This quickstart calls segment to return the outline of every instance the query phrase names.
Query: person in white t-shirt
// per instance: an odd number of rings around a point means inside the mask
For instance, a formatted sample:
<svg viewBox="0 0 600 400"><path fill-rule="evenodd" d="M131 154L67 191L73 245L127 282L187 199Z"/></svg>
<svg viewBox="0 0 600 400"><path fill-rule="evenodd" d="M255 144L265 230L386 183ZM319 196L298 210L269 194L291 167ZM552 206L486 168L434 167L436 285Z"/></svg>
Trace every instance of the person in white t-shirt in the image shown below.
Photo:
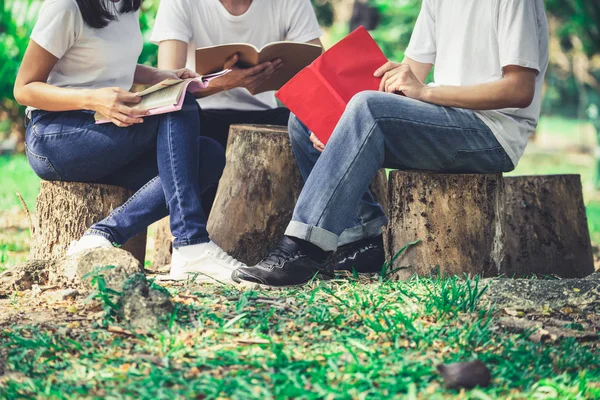
<svg viewBox="0 0 600 400"><path fill-rule="evenodd" d="M305 182L291 221L279 246L257 265L236 270L232 277L235 282L247 281L272 286L303 285L318 274L331 276L333 270L340 269L369 273L378 272L384 261L382 229L387 223L386 215L368 191L369 184L381 167L459 173L500 173L514 169L523 153L529 136L536 126L540 115L543 82L548 63L548 29L543 0L424 0L403 63L389 62L373 73L382 78L379 90L359 93L351 100L325 147L297 118L291 118L289 128L294 152ZM434 84L428 86L423 83L435 64Z"/></svg>
<svg viewBox="0 0 600 400"><path fill-rule="evenodd" d="M226 254L210 240L200 199L201 194L220 180L225 161L223 148L213 140L200 137L198 107L194 97L186 94L182 111L153 116L130 106L141 101L140 97L129 91L134 83L152 85L166 79L195 77L196 73L187 69L163 70L137 64L143 42L139 24L140 0L98 1L76 0L45 0L42 6L15 83L14 94L19 103L27 106L26 150L29 163L38 176L45 180L101 183L122 186L137 191L127 202L113 211L107 218L92 225L81 239L72 244L69 255L93 248L120 245L144 231L153 222L170 214L174 251L170 277L179 280L189 279L189 272L209 281L227 281L235 267L243 265ZM108 116L112 124L95 124L95 111Z"/></svg>
<svg viewBox="0 0 600 400"><path fill-rule="evenodd" d="M159 44L158 67L166 69L177 69L185 67L195 71L195 50L199 48L230 43L248 43L260 48L275 41L289 41L321 44L319 39L322 33L309 0L161 0L150 41ZM215 88L221 92L198 100L201 110L201 130L203 135L214 139L226 148L230 124L241 123L287 125L290 112L285 108L279 107L272 91L253 96L247 89L258 85L272 75L280 66L279 60L273 60L250 69L236 68L237 56L228 61L224 68L234 67L234 71L223 77L212 81L211 88ZM204 211L209 213L216 192L215 188L203 195Z"/></svg>

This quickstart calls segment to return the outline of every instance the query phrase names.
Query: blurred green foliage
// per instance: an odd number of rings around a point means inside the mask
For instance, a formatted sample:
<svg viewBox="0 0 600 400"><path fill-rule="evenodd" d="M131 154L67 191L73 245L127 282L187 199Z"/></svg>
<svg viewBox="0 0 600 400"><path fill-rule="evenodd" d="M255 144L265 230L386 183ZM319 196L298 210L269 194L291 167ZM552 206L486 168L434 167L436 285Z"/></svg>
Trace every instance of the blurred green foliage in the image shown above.
<svg viewBox="0 0 600 400"><path fill-rule="evenodd" d="M10 129L10 124L6 120L17 121L22 115L22 108L15 103L12 92L15 77L29 40L30 35L42 0L0 0L0 122L0 139L3 131ZM559 37L562 49L567 54L579 46L589 58L600 53L600 2L585 0L546 0L548 14L559 23L554 33ZM395 60L401 60L410 38L412 28L420 10L421 0L368 0L372 5L377 7L381 14L380 25L372 33L388 57ZM582 117L582 109L592 107L590 116L598 114L596 105L600 103L597 92L576 79L572 73L563 71L551 65L547 75L547 84L544 105L544 113L559 114L575 117ZM144 0L140 17L140 25L146 41L139 62L151 65L156 65L156 46L148 42L158 6L160 0ZM330 27L336 19L336 9L343 0L312 0L320 23L325 27ZM337 35L348 31L335 25L332 30ZM590 71L591 75L600 82L600 71Z"/></svg>

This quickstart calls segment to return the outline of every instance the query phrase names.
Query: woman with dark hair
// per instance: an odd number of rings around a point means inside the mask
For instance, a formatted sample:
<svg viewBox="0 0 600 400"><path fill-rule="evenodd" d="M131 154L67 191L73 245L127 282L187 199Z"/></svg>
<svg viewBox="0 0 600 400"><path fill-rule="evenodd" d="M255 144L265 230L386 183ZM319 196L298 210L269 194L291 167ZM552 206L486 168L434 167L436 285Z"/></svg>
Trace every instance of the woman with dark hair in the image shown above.
<svg viewBox="0 0 600 400"><path fill-rule="evenodd" d="M141 232L154 221L170 215L172 233L175 238L171 274L172 279L186 279L189 273L196 273L205 279L228 280L232 270L240 265L209 239L200 198L203 191L218 183L225 161L223 148L213 140L200 137L198 106L193 96L187 93L182 111L142 118L146 113L131 107L142 99L129 91L134 83L152 85L165 79L195 77L195 73L186 69L168 72L136 63L143 45L138 16L141 0L46 0L42 7L15 84L15 99L27 107L27 155L30 164L38 176L46 180L102 183L127 187L138 191L126 203L116 209L105 219L92 225L81 239L72 245L69 255L91 248L120 245ZM111 124L95 124L94 112L109 116Z"/></svg>

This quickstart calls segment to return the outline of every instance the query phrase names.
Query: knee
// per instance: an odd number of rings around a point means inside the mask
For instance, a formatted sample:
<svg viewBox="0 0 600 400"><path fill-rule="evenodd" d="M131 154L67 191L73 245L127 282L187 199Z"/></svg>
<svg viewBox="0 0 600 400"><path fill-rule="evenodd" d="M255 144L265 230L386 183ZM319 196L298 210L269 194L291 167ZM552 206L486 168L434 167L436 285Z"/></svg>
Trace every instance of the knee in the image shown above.
<svg viewBox="0 0 600 400"><path fill-rule="evenodd" d="M293 114L290 114L288 125L288 130L291 142L296 144L305 142L309 139L310 133L309 129Z"/></svg>
<svg viewBox="0 0 600 400"><path fill-rule="evenodd" d="M190 92L186 92L185 95L183 103L182 109L188 111L193 111L198 113L200 112L200 108L198 104L197 100Z"/></svg>
<svg viewBox="0 0 600 400"><path fill-rule="evenodd" d="M358 113L362 114L371 113L372 107L376 101L387 94L375 91L364 91L358 93L351 98L350 102L346 105L345 113Z"/></svg>
<svg viewBox="0 0 600 400"><path fill-rule="evenodd" d="M225 151L219 143L212 139L205 137L200 137L200 157L202 168L201 173L214 177L215 182L219 180L222 175L226 162Z"/></svg>

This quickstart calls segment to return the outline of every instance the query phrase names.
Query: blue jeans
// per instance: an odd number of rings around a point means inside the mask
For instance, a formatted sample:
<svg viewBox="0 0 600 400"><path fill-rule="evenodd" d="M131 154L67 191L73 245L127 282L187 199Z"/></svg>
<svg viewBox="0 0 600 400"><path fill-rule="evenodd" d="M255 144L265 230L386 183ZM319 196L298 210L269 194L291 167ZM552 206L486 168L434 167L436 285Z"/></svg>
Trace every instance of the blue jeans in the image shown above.
<svg viewBox="0 0 600 400"><path fill-rule="evenodd" d="M367 188L381 167L409 170L422 170L452 173L497 173L509 171L514 168L508 156L489 128L470 110L437 106L397 95L379 92L367 91L358 94L351 100L322 153L314 149L309 139L310 131L294 116L290 116L289 129L293 150L305 182L304 186L285 234L308 241L327 251L334 251L338 246L380 234L387 221L382 208L374 200Z"/></svg>
<svg viewBox="0 0 600 400"><path fill-rule="evenodd" d="M169 215L175 248L187 245L208 242L209 236L206 227L206 217L202 207L200 197L203 192L217 184L225 165L224 149L214 140L200 136L199 108L193 96L187 94L182 111L145 118L143 123L121 128L113 124L95 124L93 112L86 111L53 112L33 111L31 120L27 128L27 155L30 164L38 176L45 180L101 183L126 187L137 191L127 202L114 210L107 218L92 225L86 233L100 235L117 244L122 244L143 231L152 223Z"/></svg>

